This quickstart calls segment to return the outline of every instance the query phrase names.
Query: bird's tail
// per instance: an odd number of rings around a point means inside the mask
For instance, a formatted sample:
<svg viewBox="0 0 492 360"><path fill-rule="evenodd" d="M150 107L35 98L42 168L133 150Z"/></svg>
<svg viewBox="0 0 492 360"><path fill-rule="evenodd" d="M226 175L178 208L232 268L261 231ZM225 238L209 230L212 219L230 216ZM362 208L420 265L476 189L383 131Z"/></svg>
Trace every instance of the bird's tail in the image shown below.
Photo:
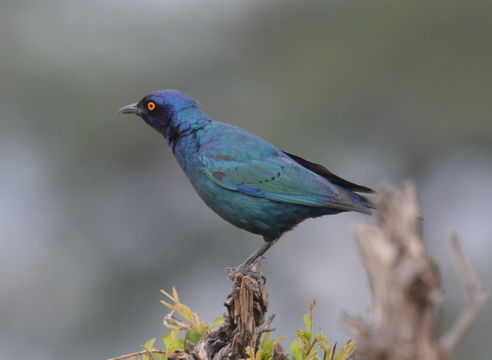
<svg viewBox="0 0 492 360"><path fill-rule="evenodd" d="M374 204L372 202L368 197L358 194L354 192L345 190L345 193L351 198L352 202L353 211L354 211L366 214L371 215L374 208Z"/></svg>

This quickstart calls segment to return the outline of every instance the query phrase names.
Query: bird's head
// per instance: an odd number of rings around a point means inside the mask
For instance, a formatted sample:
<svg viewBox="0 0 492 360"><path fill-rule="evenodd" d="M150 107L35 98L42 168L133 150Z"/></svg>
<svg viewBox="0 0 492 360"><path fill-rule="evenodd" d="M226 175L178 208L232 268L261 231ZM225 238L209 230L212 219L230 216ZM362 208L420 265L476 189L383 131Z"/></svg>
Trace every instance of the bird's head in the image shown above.
<svg viewBox="0 0 492 360"><path fill-rule="evenodd" d="M118 113L125 114L134 114L140 116L145 122L164 135L169 140L170 133L182 132L187 129L195 127L200 120L197 116L198 104L193 98L177 90L162 90L151 93L143 97L139 102L127 105L120 109Z"/></svg>

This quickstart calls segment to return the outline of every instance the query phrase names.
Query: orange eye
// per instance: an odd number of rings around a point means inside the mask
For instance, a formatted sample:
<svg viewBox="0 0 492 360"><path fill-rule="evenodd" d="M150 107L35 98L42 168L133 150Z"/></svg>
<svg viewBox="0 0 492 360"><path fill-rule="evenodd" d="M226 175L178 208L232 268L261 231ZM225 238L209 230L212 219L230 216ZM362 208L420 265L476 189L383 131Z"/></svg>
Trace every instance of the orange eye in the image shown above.
<svg viewBox="0 0 492 360"><path fill-rule="evenodd" d="M147 107L149 111L151 111L155 110L156 106L155 102L150 101L147 103Z"/></svg>

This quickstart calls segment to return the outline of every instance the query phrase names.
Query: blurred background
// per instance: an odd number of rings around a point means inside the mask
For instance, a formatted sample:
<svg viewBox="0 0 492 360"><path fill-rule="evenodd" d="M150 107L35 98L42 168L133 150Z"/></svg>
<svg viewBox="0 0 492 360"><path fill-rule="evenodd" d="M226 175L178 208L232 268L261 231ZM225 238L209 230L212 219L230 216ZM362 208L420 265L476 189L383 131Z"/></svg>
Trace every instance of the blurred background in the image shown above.
<svg viewBox="0 0 492 360"><path fill-rule="evenodd" d="M332 171L355 182L374 187L414 180L425 213L424 230L426 241L442 272L446 299L438 316L445 330L467 303L453 266L448 238L456 230L485 287L492 288L492 118L492 4L489 0L453 1L361 1L349 0L307 1L148 0L64 1L1 0L0 11L0 359L103 359L138 350L143 341L164 334L159 289L176 286L182 300L209 321L224 312L222 301L231 289L223 269L238 264L261 243L259 238L225 223L202 203L179 168L162 138L136 117L118 116L117 109L163 87L181 89L196 98L211 117L249 130L288 151L328 166ZM333 342L344 343L352 336L336 322L342 312L365 315L369 306L369 288L351 235L354 224L373 220L354 213L305 221L269 251L265 268L277 335L292 340L312 297L317 299L316 321ZM492 306L490 300L454 359L491 359Z"/></svg>

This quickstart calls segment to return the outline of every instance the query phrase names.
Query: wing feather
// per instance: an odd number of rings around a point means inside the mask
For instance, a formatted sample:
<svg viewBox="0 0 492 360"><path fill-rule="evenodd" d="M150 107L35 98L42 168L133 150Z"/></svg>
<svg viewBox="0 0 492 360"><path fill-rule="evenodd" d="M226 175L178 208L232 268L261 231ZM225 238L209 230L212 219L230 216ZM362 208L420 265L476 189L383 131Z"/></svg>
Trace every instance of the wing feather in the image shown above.
<svg viewBox="0 0 492 360"><path fill-rule="evenodd" d="M341 189L316 173L302 166L297 162L285 155L242 161L236 161L230 158L214 154L214 156L201 156L206 175L218 185L229 190L236 191L255 197L268 199L273 201L318 207L332 207L344 210L352 210L366 213L370 212L365 205L359 201L359 197Z"/></svg>
<svg viewBox="0 0 492 360"><path fill-rule="evenodd" d="M370 188L356 184L342 178L336 175L330 171L322 165L315 163L293 154L286 152L282 152L290 157L298 163L308 169L314 172L323 177L334 184L338 185L355 192L370 193L375 192Z"/></svg>

